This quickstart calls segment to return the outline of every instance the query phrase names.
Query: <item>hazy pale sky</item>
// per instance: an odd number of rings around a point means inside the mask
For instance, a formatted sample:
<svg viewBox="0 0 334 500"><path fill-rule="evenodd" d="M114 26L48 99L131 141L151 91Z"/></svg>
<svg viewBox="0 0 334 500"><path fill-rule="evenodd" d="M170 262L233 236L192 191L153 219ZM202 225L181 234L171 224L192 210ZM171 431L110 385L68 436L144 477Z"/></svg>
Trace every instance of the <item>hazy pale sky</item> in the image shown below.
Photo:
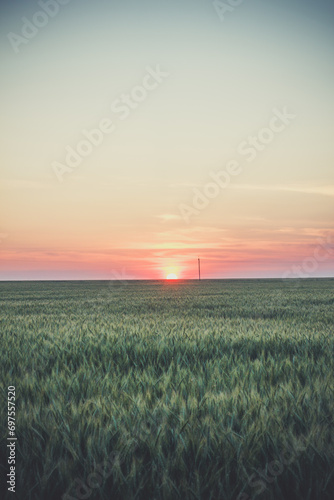
<svg viewBox="0 0 334 500"><path fill-rule="evenodd" d="M0 279L109 279L128 278L159 279L174 271L180 278L196 278L197 256L202 258L203 278L295 276L301 265L304 276L333 276L334 235L333 96L334 4L329 0L246 0L233 8L226 2L191 0L97 0L21 1L1 2L1 49L2 73L1 132L3 147L0 180ZM212 175L226 180L219 185Z"/></svg>

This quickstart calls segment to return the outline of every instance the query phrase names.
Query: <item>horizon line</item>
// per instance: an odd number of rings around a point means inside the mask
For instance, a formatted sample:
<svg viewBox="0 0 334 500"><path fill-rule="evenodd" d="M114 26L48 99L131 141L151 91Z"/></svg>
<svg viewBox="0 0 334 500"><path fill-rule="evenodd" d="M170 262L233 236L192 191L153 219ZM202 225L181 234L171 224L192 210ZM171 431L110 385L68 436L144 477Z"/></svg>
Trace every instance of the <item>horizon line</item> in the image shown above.
<svg viewBox="0 0 334 500"><path fill-rule="evenodd" d="M4 280L0 278L0 283L12 283L35 282L112 282L110 281L117 283L146 281L145 282L176 282L193 281L197 282L202 281L220 281L257 280L269 280L286 281L303 280L326 279L334 279L334 276L316 276L312 277L308 276L309 277L244 277L232 278L234 277L226 278L201 278L201 281L197 278L177 279L170 280L165 278L155 279L126 279L122 280L116 279L24 279L8 280Z"/></svg>

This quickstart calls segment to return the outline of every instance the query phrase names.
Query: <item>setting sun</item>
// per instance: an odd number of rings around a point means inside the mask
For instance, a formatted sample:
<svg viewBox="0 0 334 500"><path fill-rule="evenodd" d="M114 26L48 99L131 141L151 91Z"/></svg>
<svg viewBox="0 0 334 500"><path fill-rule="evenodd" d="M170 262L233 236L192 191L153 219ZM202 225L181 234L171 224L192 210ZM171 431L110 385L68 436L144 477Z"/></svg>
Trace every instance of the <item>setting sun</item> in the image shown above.
<svg viewBox="0 0 334 500"><path fill-rule="evenodd" d="M169 280L173 280L178 279L177 275L175 273L171 273L167 275L166 279Z"/></svg>

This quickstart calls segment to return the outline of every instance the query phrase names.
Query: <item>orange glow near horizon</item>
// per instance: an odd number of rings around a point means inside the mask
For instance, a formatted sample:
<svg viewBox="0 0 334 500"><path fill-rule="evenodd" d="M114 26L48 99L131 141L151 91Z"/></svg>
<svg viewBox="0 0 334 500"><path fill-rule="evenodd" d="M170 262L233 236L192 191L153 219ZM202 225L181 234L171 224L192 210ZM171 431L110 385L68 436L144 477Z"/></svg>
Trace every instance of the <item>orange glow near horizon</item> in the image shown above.
<svg viewBox="0 0 334 500"><path fill-rule="evenodd" d="M8 232L7 237L3 237L0 247L0 280L122 280L164 280L175 283L177 280L198 279L198 268L197 263L199 248L194 241L194 247L160 250L145 248L136 248L107 249L104 241L97 242L95 247L87 248L85 241L74 241L70 251L65 246L52 249L52 241L48 241L44 248L24 248L23 243ZM200 247L202 279L259 278L272 277L280 278L288 272L290 277L296 277L300 274L308 276L333 276L334 233L317 230L295 230L292 238L288 232L276 231L253 234L243 228L242 237L236 234L229 236L225 230L225 241L221 244L204 249ZM314 259L314 272L303 270L303 264L310 267L309 260ZM272 241L265 240L270 237Z"/></svg>
<svg viewBox="0 0 334 500"><path fill-rule="evenodd" d="M168 280L177 280L178 278L176 274L175 273L171 273L167 275L166 278Z"/></svg>

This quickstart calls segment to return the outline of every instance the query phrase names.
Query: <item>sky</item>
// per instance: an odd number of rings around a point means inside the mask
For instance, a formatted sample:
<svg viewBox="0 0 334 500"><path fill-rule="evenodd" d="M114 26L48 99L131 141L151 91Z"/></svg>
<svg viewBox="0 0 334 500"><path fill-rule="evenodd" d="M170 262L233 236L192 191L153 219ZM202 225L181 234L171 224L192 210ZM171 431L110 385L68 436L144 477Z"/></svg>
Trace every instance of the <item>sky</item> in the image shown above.
<svg viewBox="0 0 334 500"><path fill-rule="evenodd" d="M217 2L202 0L36 0L0 1L0 21L2 73L1 132L3 151L0 172L0 280L129 279L164 279L170 272L183 279L197 278L197 258L201 258L203 278L309 277L334 276L334 260L333 81L334 4L331 0L254 0Z"/></svg>

